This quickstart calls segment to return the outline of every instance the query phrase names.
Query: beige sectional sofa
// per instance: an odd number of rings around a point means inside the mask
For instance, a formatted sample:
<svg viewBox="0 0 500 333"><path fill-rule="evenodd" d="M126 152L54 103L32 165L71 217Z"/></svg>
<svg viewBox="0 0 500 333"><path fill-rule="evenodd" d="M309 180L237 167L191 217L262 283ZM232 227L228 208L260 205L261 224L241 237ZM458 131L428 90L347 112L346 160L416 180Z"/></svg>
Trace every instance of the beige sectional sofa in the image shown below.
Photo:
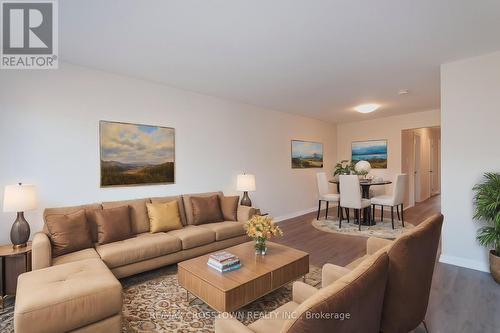
<svg viewBox="0 0 500 333"><path fill-rule="evenodd" d="M248 241L244 228L244 222L258 212L254 207L238 206L237 221L227 221L197 225L193 225L193 213L190 201L190 196L223 196L222 192L206 193L111 202L59 208L47 208L44 212L44 220L50 215L69 214L85 209L94 243L97 239L97 229L90 213L95 210L124 206L128 205L130 209L133 237L121 241L100 245L56 257L52 257L52 249L46 228L34 235L32 246L32 272L24 273L19 279L16 302L14 324L17 332L55 332L78 331L107 332L120 331L119 321L121 310L121 287L116 278L121 278L181 261ZM146 206L147 202L167 202L177 200L183 229L157 233L149 233L149 220ZM76 316L77 308L72 308L81 303L84 306L92 308L88 316L82 311ZM43 328L48 322L40 318L54 318L60 325ZM115 299L110 306L99 306L104 301L114 297ZM61 316L72 318L62 322L56 319ZM38 292L32 292L35 285ZM117 285L120 292L116 292ZM58 288L56 293L53 287Z"/></svg>

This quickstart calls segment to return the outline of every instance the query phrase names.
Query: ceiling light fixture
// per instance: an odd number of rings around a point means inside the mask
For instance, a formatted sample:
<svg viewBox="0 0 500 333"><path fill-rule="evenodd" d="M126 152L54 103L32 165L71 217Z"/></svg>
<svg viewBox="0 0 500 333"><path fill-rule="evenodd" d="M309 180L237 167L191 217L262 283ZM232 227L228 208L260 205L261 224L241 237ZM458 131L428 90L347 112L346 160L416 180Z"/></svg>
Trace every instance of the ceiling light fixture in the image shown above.
<svg viewBox="0 0 500 333"><path fill-rule="evenodd" d="M370 113L377 110L382 105L374 103L370 103L368 104L363 104L359 105L354 108L357 112L364 113Z"/></svg>
<svg viewBox="0 0 500 333"><path fill-rule="evenodd" d="M398 91L398 95L404 95L409 94L409 90L407 89L402 89Z"/></svg>

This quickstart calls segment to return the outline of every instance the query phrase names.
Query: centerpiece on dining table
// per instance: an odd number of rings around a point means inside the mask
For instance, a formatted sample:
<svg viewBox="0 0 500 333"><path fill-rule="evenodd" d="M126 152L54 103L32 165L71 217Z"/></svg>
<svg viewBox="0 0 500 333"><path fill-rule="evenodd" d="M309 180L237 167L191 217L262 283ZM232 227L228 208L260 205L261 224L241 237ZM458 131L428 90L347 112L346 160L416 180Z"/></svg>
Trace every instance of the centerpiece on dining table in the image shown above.
<svg viewBox="0 0 500 333"><path fill-rule="evenodd" d="M284 235L282 231L274 222L272 217L268 216L254 215L251 219L246 222L245 226L247 235L252 238L255 242L255 255L265 255L267 251L266 241L270 239L275 236L279 236Z"/></svg>

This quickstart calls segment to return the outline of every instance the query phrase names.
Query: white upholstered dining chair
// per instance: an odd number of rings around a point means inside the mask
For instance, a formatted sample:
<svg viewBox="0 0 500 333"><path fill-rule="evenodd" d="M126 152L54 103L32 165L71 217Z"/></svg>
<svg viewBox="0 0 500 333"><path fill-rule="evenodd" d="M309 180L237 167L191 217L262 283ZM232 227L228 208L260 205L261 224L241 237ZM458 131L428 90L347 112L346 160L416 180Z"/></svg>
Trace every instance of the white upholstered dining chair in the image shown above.
<svg viewBox="0 0 500 333"><path fill-rule="evenodd" d="M340 207L348 209L354 209L357 220L359 226L359 230L361 230L361 211L365 208L370 207L371 203L369 199L364 199L361 195L361 191L359 179L357 175L340 175L339 179L341 196L340 197ZM343 218L342 210L340 208L340 214L339 227L340 229ZM368 221L371 221L371 217L368 215ZM371 215L371 210L368 209L369 214Z"/></svg>
<svg viewBox="0 0 500 333"><path fill-rule="evenodd" d="M319 201L318 205L317 220L320 216L321 205L322 201L326 201L326 208L325 219L327 219L328 215L329 203L339 203L340 198L340 194L330 193L327 177L325 172L320 172L316 174L318 190L319 194Z"/></svg>
<svg viewBox="0 0 500 333"><path fill-rule="evenodd" d="M398 219L402 222L402 226L404 227L404 214L403 216L404 203L403 205L405 191L408 178L406 174L399 174L395 176L393 187L393 191L391 195L382 195L371 198L372 211L372 215L375 216L375 207L380 204L381 208L381 221L383 221L383 214L384 206L388 206L391 207L391 217L392 229L394 229L394 207L396 207ZM401 208L401 214L400 211L400 206Z"/></svg>

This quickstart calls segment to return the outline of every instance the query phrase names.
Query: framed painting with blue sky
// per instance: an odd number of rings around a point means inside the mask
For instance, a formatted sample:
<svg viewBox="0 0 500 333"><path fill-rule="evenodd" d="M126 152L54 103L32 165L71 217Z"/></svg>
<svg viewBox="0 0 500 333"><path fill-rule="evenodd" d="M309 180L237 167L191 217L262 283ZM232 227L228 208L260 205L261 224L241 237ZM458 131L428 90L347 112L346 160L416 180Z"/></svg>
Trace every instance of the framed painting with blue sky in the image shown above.
<svg viewBox="0 0 500 333"><path fill-rule="evenodd" d="M360 141L352 142L352 155L351 159L355 162L357 161L364 160L370 162L371 168L378 169L383 169L387 168L387 140L372 140L368 141Z"/></svg>
<svg viewBox="0 0 500 333"><path fill-rule="evenodd" d="M100 157L101 187L164 184L170 184L175 182L175 128L117 122L101 121L99 125L100 139Z"/></svg>
<svg viewBox="0 0 500 333"><path fill-rule="evenodd" d="M323 168L323 144L318 142L314 142L297 140L291 140L291 148L292 168Z"/></svg>

